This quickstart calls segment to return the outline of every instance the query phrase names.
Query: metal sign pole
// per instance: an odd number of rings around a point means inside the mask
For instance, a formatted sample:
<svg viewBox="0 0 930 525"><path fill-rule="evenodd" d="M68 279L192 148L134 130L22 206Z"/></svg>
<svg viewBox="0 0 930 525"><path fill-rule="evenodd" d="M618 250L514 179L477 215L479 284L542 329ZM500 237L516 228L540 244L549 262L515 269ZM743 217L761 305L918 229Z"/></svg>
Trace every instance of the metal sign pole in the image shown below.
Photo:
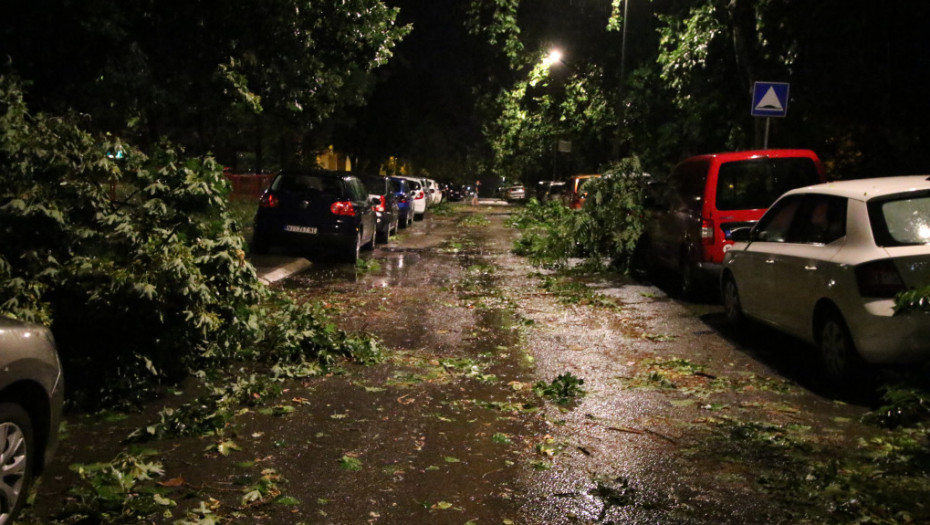
<svg viewBox="0 0 930 525"><path fill-rule="evenodd" d="M771 117L766 117L765 121L764 140L763 149L768 149L769 139L769 133L770 127Z"/></svg>

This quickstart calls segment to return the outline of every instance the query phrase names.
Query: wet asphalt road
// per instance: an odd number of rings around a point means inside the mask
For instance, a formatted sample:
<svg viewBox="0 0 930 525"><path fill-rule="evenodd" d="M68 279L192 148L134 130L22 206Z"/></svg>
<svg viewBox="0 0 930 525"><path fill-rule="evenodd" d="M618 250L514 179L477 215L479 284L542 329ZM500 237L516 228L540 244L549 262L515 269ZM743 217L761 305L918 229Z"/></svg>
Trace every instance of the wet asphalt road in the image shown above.
<svg viewBox="0 0 930 525"><path fill-rule="evenodd" d="M440 444L432 459L421 449L408 461L425 478L420 480L406 466L383 500L375 499L332 515L332 523L357 522L367 510L383 522L524 523L611 522L620 523L794 523L800 515L759 489L753 458L724 459L706 419L718 417L811 427L838 448L851 443L868 429L850 428L864 409L817 395L817 380L803 344L760 327L734 332L723 325L720 305L682 303L672 299L658 286L629 280L591 281L586 284L621 304L611 310L588 304L568 304L540 288L541 272L509 252L516 232L504 227L506 208L467 208L464 215L419 223L389 246L379 248L372 256L382 268L358 278L344 268L319 266L283 285L308 296L334 302L348 328L370 331L382 337L386 345L426 360L454 358L477 359L497 380L491 383L460 377L441 388L419 384L400 395L394 390L380 407L389 413L416 403L412 414L385 417L376 435L417 443ZM526 391L535 381L549 381L566 372L583 379L587 396L568 407L543 402ZM676 388L655 388L641 380L651 364L677 360L702 367L699 373L676 378ZM373 440L351 449L383 466L404 453ZM526 403L529 409L487 414L473 408L482 403ZM469 213L489 218L487 226L462 226ZM451 468L436 455L448 454L463 461ZM439 464L440 480L427 480L429 469ZM450 503L454 512L438 512L436 501ZM366 490L376 494L383 479ZM725 388L710 385L727 380Z"/></svg>
<svg viewBox="0 0 930 525"><path fill-rule="evenodd" d="M428 217L366 256L365 270L321 261L272 285L295 293L303 300L322 301L342 329L375 333L387 348L385 362L372 366L344 365L326 376L287 383L278 402L294 408L284 416L244 409L230 425L225 434L240 447L227 457L208 450L215 436L152 443L170 479L179 480L187 494L162 522L170 523L207 500L221 523L527 523L802 523L811 511L774 496L759 483L760 472L799 467L774 461L770 448L750 449L728 437L750 424L805 428L829 454L852 446L870 430L855 422L865 409L819 395L802 344L760 328L736 332L722 326L720 305L680 303L652 284L620 278L584 280L599 296L612 298L612 306L563 296L540 286L547 274L509 252L517 232L506 227L507 206L464 206L454 215ZM123 449L118 440L158 410L154 406L145 413L109 424L87 419L73 421L58 460L40 490L37 524L66 504L66 487L75 482L68 463L107 460ZM279 489L290 498L283 504L242 505L239 479L268 468L280 476ZM541 398L531 390L537 381L548 383L563 373L583 379L586 396L564 406ZM262 274L294 260L281 255L252 260Z"/></svg>

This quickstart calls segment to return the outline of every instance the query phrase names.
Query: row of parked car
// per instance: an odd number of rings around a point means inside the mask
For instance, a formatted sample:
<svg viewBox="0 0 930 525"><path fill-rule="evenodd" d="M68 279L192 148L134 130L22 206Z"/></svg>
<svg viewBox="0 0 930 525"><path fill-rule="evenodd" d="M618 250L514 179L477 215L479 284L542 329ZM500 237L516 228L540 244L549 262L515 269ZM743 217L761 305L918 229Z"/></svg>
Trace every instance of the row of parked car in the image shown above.
<svg viewBox="0 0 930 525"><path fill-rule="evenodd" d="M401 229L425 217L428 209L442 201L443 194L435 180L423 178L394 176L390 177L315 169L288 171L277 174L261 197L255 219L251 248L254 253L263 253L276 248L315 256L323 252L334 253L342 261L352 263L357 261L362 249L374 249L377 243L385 243Z"/></svg>
<svg viewBox="0 0 930 525"><path fill-rule="evenodd" d="M828 377L838 384L857 376L866 363L908 363L930 358L930 316L920 312L896 312L893 299L899 292L930 286L930 177L924 175L826 182L820 159L810 150L761 150L696 156L679 163L666 181L650 181L646 230L638 251L643 265L651 269L663 268L678 276L682 293L693 298L709 290L720 290L728 320L739 324L749 317L791 334L816 346Z"/></svg>

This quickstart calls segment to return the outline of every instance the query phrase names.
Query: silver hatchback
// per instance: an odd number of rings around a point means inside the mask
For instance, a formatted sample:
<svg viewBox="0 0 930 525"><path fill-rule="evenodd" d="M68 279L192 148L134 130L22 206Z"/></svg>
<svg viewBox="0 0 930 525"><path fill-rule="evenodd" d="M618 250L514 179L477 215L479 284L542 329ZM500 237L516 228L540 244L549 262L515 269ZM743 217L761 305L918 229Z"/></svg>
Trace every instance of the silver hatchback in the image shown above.
<svg viewBox="0 0 930 525"><path fill-rule="evenodd" d="M63 399L63 380L59 359L51 332L45 327L0 317L0 471L0 525L12 523L27 497L32 480L43 471L57 446Z"/></svg>

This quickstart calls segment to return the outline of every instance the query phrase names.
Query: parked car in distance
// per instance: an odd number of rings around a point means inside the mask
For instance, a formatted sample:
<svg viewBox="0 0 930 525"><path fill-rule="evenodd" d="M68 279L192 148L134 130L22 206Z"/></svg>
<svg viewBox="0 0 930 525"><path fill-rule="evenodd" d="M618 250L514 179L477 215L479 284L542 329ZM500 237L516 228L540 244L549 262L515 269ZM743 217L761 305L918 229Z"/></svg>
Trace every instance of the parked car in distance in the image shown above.
<svg viewBox="0 0 930 525"><path fill-rule="evenodd" d="M442 189L443 197L444 201L455 202L459 202L465 199L463 186L454 184L445 184Z"/></svg>
<svg viewBox="0 0 930 525"><path fill-rule="evenodd" d="M848 378L863 361L871 363L904 363L930 359L930 317L924 313L894 313L894 296L900 292L930 285L930 179L926 176L909 176L834 182L792 190L779 199L752 229L742 228L732 234L738 242L726 252L720 284L728 321L739 322L745 314L815 345L828 376L836 382Z"/></svg>
<svg viewBox="0 0 930 525"><path fill-rule="evenodd" d="M407 177L402 177L407 180L413 193L413 219L417 221L421 220L425 217L427 209L427 199L426 192L424 188L424 184L419 178Z"/></svg>
<svg viewBox="0 0 930 525"><path fill-rule="evenodd" d="M551 200L563 199L568 184L564 181L539 181L537 189L537 199L541 202L547 202Z"/></svg>
<svg viewBox="0 0 930 525"><path fill-rule="evenodd" d="M399 227L406 228L413 223L413 211L412 206L414 193L409 182L405 179L397 177L390 177L391 188L394 194L398 205L399 213Z"/></svg>
<svg viewBox="0 0 930 525"><path fill-rule="evenodd" d="M377 241L381 243L388 243L391 235L397 233L400 213L397 199L391 185L391 181L387 177L372 175L359 175L368 192L369 198L375 212L376 222Z"/></svg>
<svg viewBox="0 0 930 525"><path fill-rule="evenodd" d="M682 296L694 299L707 289L717 289L705 285L718 282L725 248L733 243L729 235L736 228L753 225L782 193L795 188L824 182L823 168L816 154L809 150L758 150L702 155L689 158L677 165L665 181L649 181L651 194L646 201L647 211L645 229L640 248L647 268L669 270L677 276Z"/></svg>
<svg viewBox="0 0 930 525"><path fill-rule="evenodd" d="M595 178L599 178L601 174L589 174L585 175L576 175L571 177L569 181L569 188L567 197L569 207L573 209L581 209L587 196L587 190L583 189L586 183Z"/></svg>
<svg viewBox="0 0 930 525"><path fill-rule="evenodd" d="M427 190L428 202L428 206L434 206L441 203L443 199L443 194L439 185L435 180L431 179L424 179Z"/></svg>
<svg viewBox="0 0 930 525"><path fill-rule="evenodd" d="M526 195L525 187L522 185L512 185L505 190L505 194L504 196L507 201L520 201L525 199Z"/></svg>
<svg viewBox="0 0 930 525"><path fill-rule="evenodd" d="M0 455L2 459L3 474L0 479L0 523L13 523L27 498L34 479L42 473L56 450L63 403L63 377L53 337L46 327L22 322L0 316L0 439Z"/></svg>
<svg viewBox="0 0 930 525"><path fill-rule="evenodd" d="M313 169L304 171L278 173L262 196L255 218L254 234L251 247L257 254L266 251L272 246L280 246L286 249L315 255L334 250L343 261L355 263L359 256L359 250L363 246L373 249L376 243L376 217L366 189L362 182L352 173Z"/></svg>

